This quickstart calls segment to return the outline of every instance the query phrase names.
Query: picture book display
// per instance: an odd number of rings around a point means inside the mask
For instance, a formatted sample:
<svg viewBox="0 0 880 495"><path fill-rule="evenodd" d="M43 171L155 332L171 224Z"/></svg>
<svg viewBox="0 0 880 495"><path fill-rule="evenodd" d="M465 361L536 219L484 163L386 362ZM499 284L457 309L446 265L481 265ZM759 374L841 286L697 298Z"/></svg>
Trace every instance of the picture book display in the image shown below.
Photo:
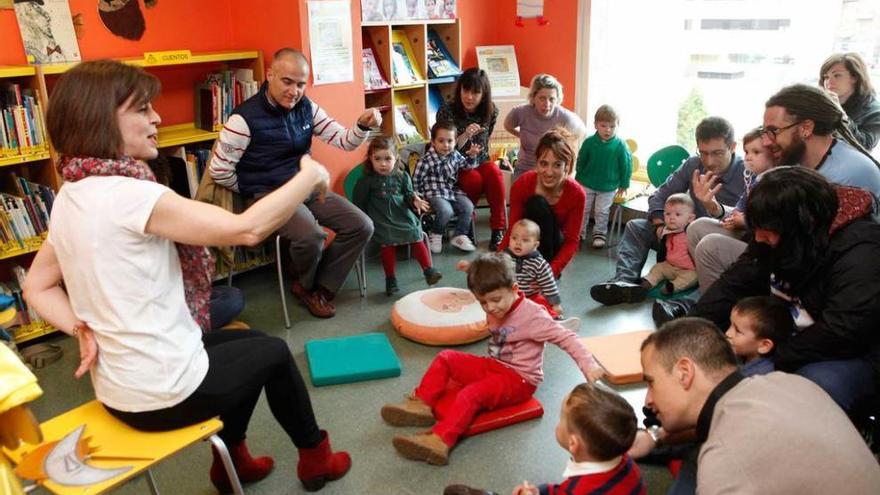
<svg viewBox="0 0 880 495"><path fill-rule="evenodd" d="M34 1L14 2L14 9L28 62L34 64L44 64L81 61L81 57L74 30L72 18L67 0L42 0Z"/></svg>
<svg viewBox="0 0 880 495"><path fill-rule="evenodd" d="M419 126L412 108L406 103L394 105L394 124L396 136L398 141L401 145L424 142L425 139L419 130Z"/></svg>
<svg viewBox="0 0 880 495"><path fill-rule="evenodd" d="M396 30L392 32L392 75L394 84L398 86L420 83L424 81L411 46L404 32Z"/></svg>
<svg viewBox="0 0 880 495"><path fill-rule="evenodd" d="M434 29L428 29L428 41L426 46L428 70L429 78L442 78L461 75L461 71L440 37Z"/></svg>
<svg viewBox="0 0 880 495"><path fill-rule="evenodd" d="M386 89L391 87L382 72L372 47L366 47L362 49L364 86L365 90L373 90Z"/></svg>

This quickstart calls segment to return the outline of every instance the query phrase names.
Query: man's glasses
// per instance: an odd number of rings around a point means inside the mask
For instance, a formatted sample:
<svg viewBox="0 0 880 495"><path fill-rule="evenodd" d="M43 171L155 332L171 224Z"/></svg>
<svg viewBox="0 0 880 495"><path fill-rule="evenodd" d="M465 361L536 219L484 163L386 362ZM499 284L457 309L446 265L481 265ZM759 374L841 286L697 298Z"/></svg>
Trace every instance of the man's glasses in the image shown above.
<svg viewBox="0 0 880 495"><path fill-rule="evenodd" d="M762 126L758 129L761 135L765 135L771 140L775 141L780 133L799 124L804 121L797 121L789 125L779 128L771 126L767 127Z"/></svg>

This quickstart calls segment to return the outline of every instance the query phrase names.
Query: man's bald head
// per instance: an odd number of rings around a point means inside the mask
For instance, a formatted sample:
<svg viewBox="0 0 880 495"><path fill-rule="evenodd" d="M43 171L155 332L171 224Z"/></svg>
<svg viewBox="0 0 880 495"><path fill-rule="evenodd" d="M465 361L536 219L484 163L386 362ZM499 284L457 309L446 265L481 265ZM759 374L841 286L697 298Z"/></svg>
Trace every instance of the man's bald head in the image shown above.
<svg viewBox="0 0 880 495"><path fill-rule="evenodd" d="M291 60L308 68L308 61L304 54L299 50L293 48L285 47L276 51L273 56L273 65L283 59Z"/></svg>
<svg viewBox="0 0 880 495"><path fill-rule="evenodd" d="M291 48L283 48L275 52L271 65L267 74L268 94L272 102L287 109L292 109L303 97L310 70L308 61L301 51Z"/></svg>

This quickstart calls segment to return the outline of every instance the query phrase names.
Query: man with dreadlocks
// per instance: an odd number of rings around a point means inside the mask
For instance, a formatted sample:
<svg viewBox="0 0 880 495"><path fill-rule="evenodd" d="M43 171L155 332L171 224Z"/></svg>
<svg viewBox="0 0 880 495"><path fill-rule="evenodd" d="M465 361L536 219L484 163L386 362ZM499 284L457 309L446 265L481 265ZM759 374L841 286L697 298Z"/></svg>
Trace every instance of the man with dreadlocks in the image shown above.
<svg viewBox="0 0 880 495"><path fill-rule="evenodd" d="M751 192L746 211L746 221L754 236L746 251L705 293L689 315L710 318L721 328L728 328L731 309L738 300L750 296L772 294L788 302L797 329L791 337L775 351L773 358L777 370L797 373L817 383L845 410L849 411L856 402L874 392L880 370L880 340L877 336L877 322L880 317L880 258L876 254L880 248L880 226L871 217L874 197L863 189L834 185L809 167L778 167L767 172Z"/></svg>
<svg viewBox="0 0 880 495"><path fill-rule="evenodd" d="M777 165L797 165L814 170L834 184L859 188L869 191L875 200L880 196L880 166L852 134L847 116L837 100L820 88L802 84L796 84L784 88L768 99L765 106L762 140L764 146L770 150ZM746 250L746 242L720 234L709 234L699 240L693 254L700 280L717 280ZM685 314L695 298L655 302L653 313L656 324ZM710 287L700 287L704 293Z"/></svg>

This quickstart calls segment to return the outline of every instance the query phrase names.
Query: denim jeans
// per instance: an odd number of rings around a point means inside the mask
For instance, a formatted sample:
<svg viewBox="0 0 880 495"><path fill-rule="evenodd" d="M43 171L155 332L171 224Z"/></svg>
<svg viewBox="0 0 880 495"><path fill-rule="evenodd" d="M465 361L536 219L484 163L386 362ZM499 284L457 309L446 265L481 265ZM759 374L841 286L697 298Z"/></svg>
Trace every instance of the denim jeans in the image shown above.
<svg viewBox="0 0 880 495"><path fill-rule="evenodd" d="M797 370L797 374L811 380L824 390L844 411L849 412L853 406L858 400L874 393L875 389L873 368L867 360L862 358L816 362L804 366Z"/></svg>
<svg viewBox="0 0 880 495"><path fill-rule="evenodd" d="M212 330L218 329L226 325L238 316L244 308L245 302L243 293L240 289L224 285L212 286L210 301L210 315Z"/></svg>
<svg viewBox="0 0 880 495"><path fill-rule="evenodd" d="M473 204L464 193L457 193L455 201L452 201L437 197L430 197L428 200L434 213L434 220L432 231L435 234L444 234L448 223L452 217L453 213L456 215L455 235L469 235L471 227L473 208Z"/></svg>
<svg viewBox="0 0 880 495"><path fill-rule="evenodd" d="M637 283L641 277L641 273L651 248L657 249L658 245L655 229L648 219L635 219L629 221L625 227L623 236L618 248L618 257L615 276L612 280L633 283Z"/></svg>

